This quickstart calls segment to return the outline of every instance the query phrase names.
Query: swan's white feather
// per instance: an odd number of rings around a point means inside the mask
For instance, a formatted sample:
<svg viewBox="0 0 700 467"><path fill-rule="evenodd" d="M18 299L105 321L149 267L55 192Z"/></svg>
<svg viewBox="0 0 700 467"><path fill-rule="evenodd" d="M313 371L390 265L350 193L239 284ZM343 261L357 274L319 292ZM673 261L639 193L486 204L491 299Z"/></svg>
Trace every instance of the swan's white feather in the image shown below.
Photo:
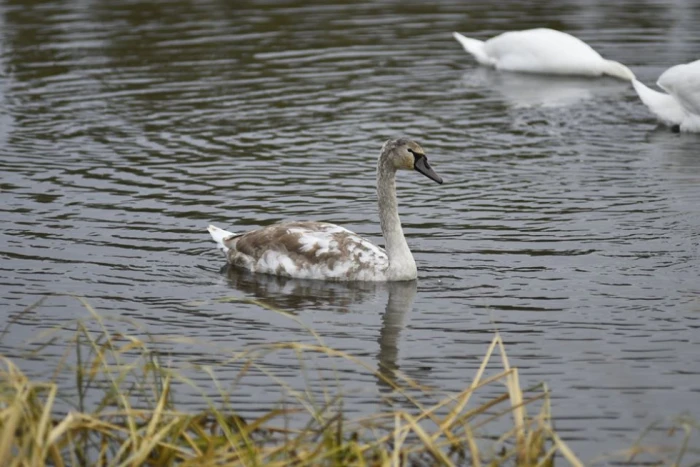
<svg viewBox="0 0 700 467"><path fill-rule="evenodd" d="M527 30L506 32L485 41L481 50L476 39L467 38L457 32L452 34L462 44L466 51L474 55L479 63L492 66L497 69L507 71L564 75L593 76L609 75L630 81L634 76L628 68L620 63L605 59L589 45L572 35L548 28L538 28Z"/></svg>
<svg viewBox="0 0 700 467"><path fill-rule="evenodd" d="M661 122L670 125L678 125L681 131L694 132L700 132L700 59L693 62L674 66L665 71L658 79L657 85L669 94L667 94L652 90L637 80L633 80L635 90L642 101Z"/></svg>
<svg viewBox="0 0 700 467"><path fill-rule="evenodd" d="M679 125L685 118L685 111L675 98L668 94L662 93L651 89L636 79L633 82L633 87L642 101L656 116L658 120L667 125Z"/></svg>
<svg viewBox="0 0 700 467"><path fill-rule="evenodd" d="M700 59L693 62L674 66L665 71L659 78L656 84L670 94L689 112L696 115L700 115Z"/></svg>
<svg viewBox="0 0 700 467"><path fill-rule="evenodd" d="M212 225L208 225L208 230L213 239L217 244L218 247L225 253L229 250L225 243L225 239L231 237L235 236L235 234L231 232L224 230Z"/></svg>
<svg viewBox="0 0 700 467"><path fill-rule="evenodd" d="M467 52L474 56L474 57L480 64L490 66L496 66L496 60L488 55L484 48L485 44L484 41L468 38L457 32L453 32L453 36L463 47Z"/></svg>

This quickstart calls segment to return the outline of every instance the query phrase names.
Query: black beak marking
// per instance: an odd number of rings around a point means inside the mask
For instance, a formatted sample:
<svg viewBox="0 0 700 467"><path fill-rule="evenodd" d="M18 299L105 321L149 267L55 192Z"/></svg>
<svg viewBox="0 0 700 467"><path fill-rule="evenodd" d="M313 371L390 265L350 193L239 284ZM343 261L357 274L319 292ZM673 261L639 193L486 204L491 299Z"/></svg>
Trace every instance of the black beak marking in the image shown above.
<svg viewBox="0 0 700 467"><path fill-rule="evenodd" d="M409 152L413 153L414 159L414 169L427 177L440 184L444 183L443 182L442 178L438 175L434 171L429 164L427 158L424 154L419 153L409 149Z"/></svg>

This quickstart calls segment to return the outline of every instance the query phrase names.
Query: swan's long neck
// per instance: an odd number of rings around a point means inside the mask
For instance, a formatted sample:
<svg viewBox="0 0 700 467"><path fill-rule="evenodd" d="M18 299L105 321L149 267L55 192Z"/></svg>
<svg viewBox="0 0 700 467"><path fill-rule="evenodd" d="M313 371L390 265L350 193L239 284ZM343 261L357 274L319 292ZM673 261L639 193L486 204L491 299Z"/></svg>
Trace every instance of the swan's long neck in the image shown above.
<svg viewBox="0 0 700 467"><path fill-rule="evenodd" d="M627 81L631 81L635 79L635 75L628 67L618 62L611 60L604 60L603 69L603 73L607 75Z"/></svg>
<svg viewBox="0 0 700 467"><path fill-rule="evenodd" d="M635 79L632 82L635 90L642 101L658 119L664 123L671 125L680 125L686 119L686 112L679 102L671 95L655 91Z"/></svg>
<svg viewBox="0 0 700 467"><path fill-rule="evenodd" d="M396 171L392 166L388 158L380 157L377 170L377 188L379 213L381 229L386 243L386 250L389 261L389 267L387 273L387 280L411 280L417 278L417 269L414 259L404 236L398 212L395 177Z"/></svg>

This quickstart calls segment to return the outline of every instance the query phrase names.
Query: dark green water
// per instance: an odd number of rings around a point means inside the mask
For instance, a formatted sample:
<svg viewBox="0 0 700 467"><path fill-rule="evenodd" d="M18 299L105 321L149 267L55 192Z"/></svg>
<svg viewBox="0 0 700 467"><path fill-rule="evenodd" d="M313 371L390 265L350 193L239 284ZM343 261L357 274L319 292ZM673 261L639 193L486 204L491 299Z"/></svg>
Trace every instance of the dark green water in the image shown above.
<svg viewBox="0 0 700 467"><path fill-rule="evenodd" d="M656 125L629 85L613 80L557 79L501 74L478 68L451 37L453 29L481 39L508 29L551 26L576 34L609 58L624 62L648 85L668 66L700 58L700 6L692 2L439 2L163 1L152 4L118 1L6 1L0 2L0 278L2 311L9 318L48 293L79 293L103 313L143 321L154 336L186 335L197 341L238 349L250 344L309 339L308 333L290 320L255 305L218 303L221 296L257 297L296 312L326 343L444 390L460 390L470 382L495 328L500 330L527 386L545 380L552 390L557 430L584 459L629 445L650 422L687 411L700 417L700 255L700 136L674 134ZM381 243L374 193L374 166L381 143L396 134L408 134L421 142L446 185L437 186L409 173L399 181L401 218L419 267L418 288L284 283L219 273L223 260L204 229L209 222L237 231L288 218L334 221ZM12 356L42 332L86 314L72 299L52 296L42 307L21 317L0 345L0 350ZM337 368L350 413L372 413L378 405L376 380L348 363L320 361L318 365ZM265 376L248 378L235 392L234 402L254 415L280 397ZM174 361L215 359L206 345L167 344L165 350ZM293 355L268 361L293 386L304 387ZM59 345L23 365L34 374L44 374L63 349ZM236 373L224 366L219 375L225 385Z"/></svg>

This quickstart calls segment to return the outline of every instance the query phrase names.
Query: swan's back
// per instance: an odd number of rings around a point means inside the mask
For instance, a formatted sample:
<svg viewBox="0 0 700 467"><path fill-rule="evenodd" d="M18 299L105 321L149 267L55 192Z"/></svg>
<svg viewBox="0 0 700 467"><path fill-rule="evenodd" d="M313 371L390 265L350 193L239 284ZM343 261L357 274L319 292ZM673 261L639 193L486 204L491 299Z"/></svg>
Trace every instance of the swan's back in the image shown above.
<svg viewBox="0 0 700 467"><path fill-rule="evenodd" d="M348 281L386 281L385 272L389 264L386 252L349 230L334 224L319 222L283 222L239 235L233 235L223 240L229 262L233 265L257 273L263 273L302 279L314 279Z"/></svg>
<svg viewBox="0 0 700 467"><path fill-rule="evenodd" d="M528 30L507 32L485 41L485 49L488 55L497 59L497 68L502 70L569 75L582 75L599 76L603 71L600 64L606 61L597 52L584 42L574 36L558 31L546 28L537 28Z"/></svg>
<svg viewBox="0 0 700 467"><path fill-rule="evenodd" d="M674 66L665 71L659 78L657 85L673 96L684 109L688 112L695 115L700 116L700 59L693 62Z"/></svg>

